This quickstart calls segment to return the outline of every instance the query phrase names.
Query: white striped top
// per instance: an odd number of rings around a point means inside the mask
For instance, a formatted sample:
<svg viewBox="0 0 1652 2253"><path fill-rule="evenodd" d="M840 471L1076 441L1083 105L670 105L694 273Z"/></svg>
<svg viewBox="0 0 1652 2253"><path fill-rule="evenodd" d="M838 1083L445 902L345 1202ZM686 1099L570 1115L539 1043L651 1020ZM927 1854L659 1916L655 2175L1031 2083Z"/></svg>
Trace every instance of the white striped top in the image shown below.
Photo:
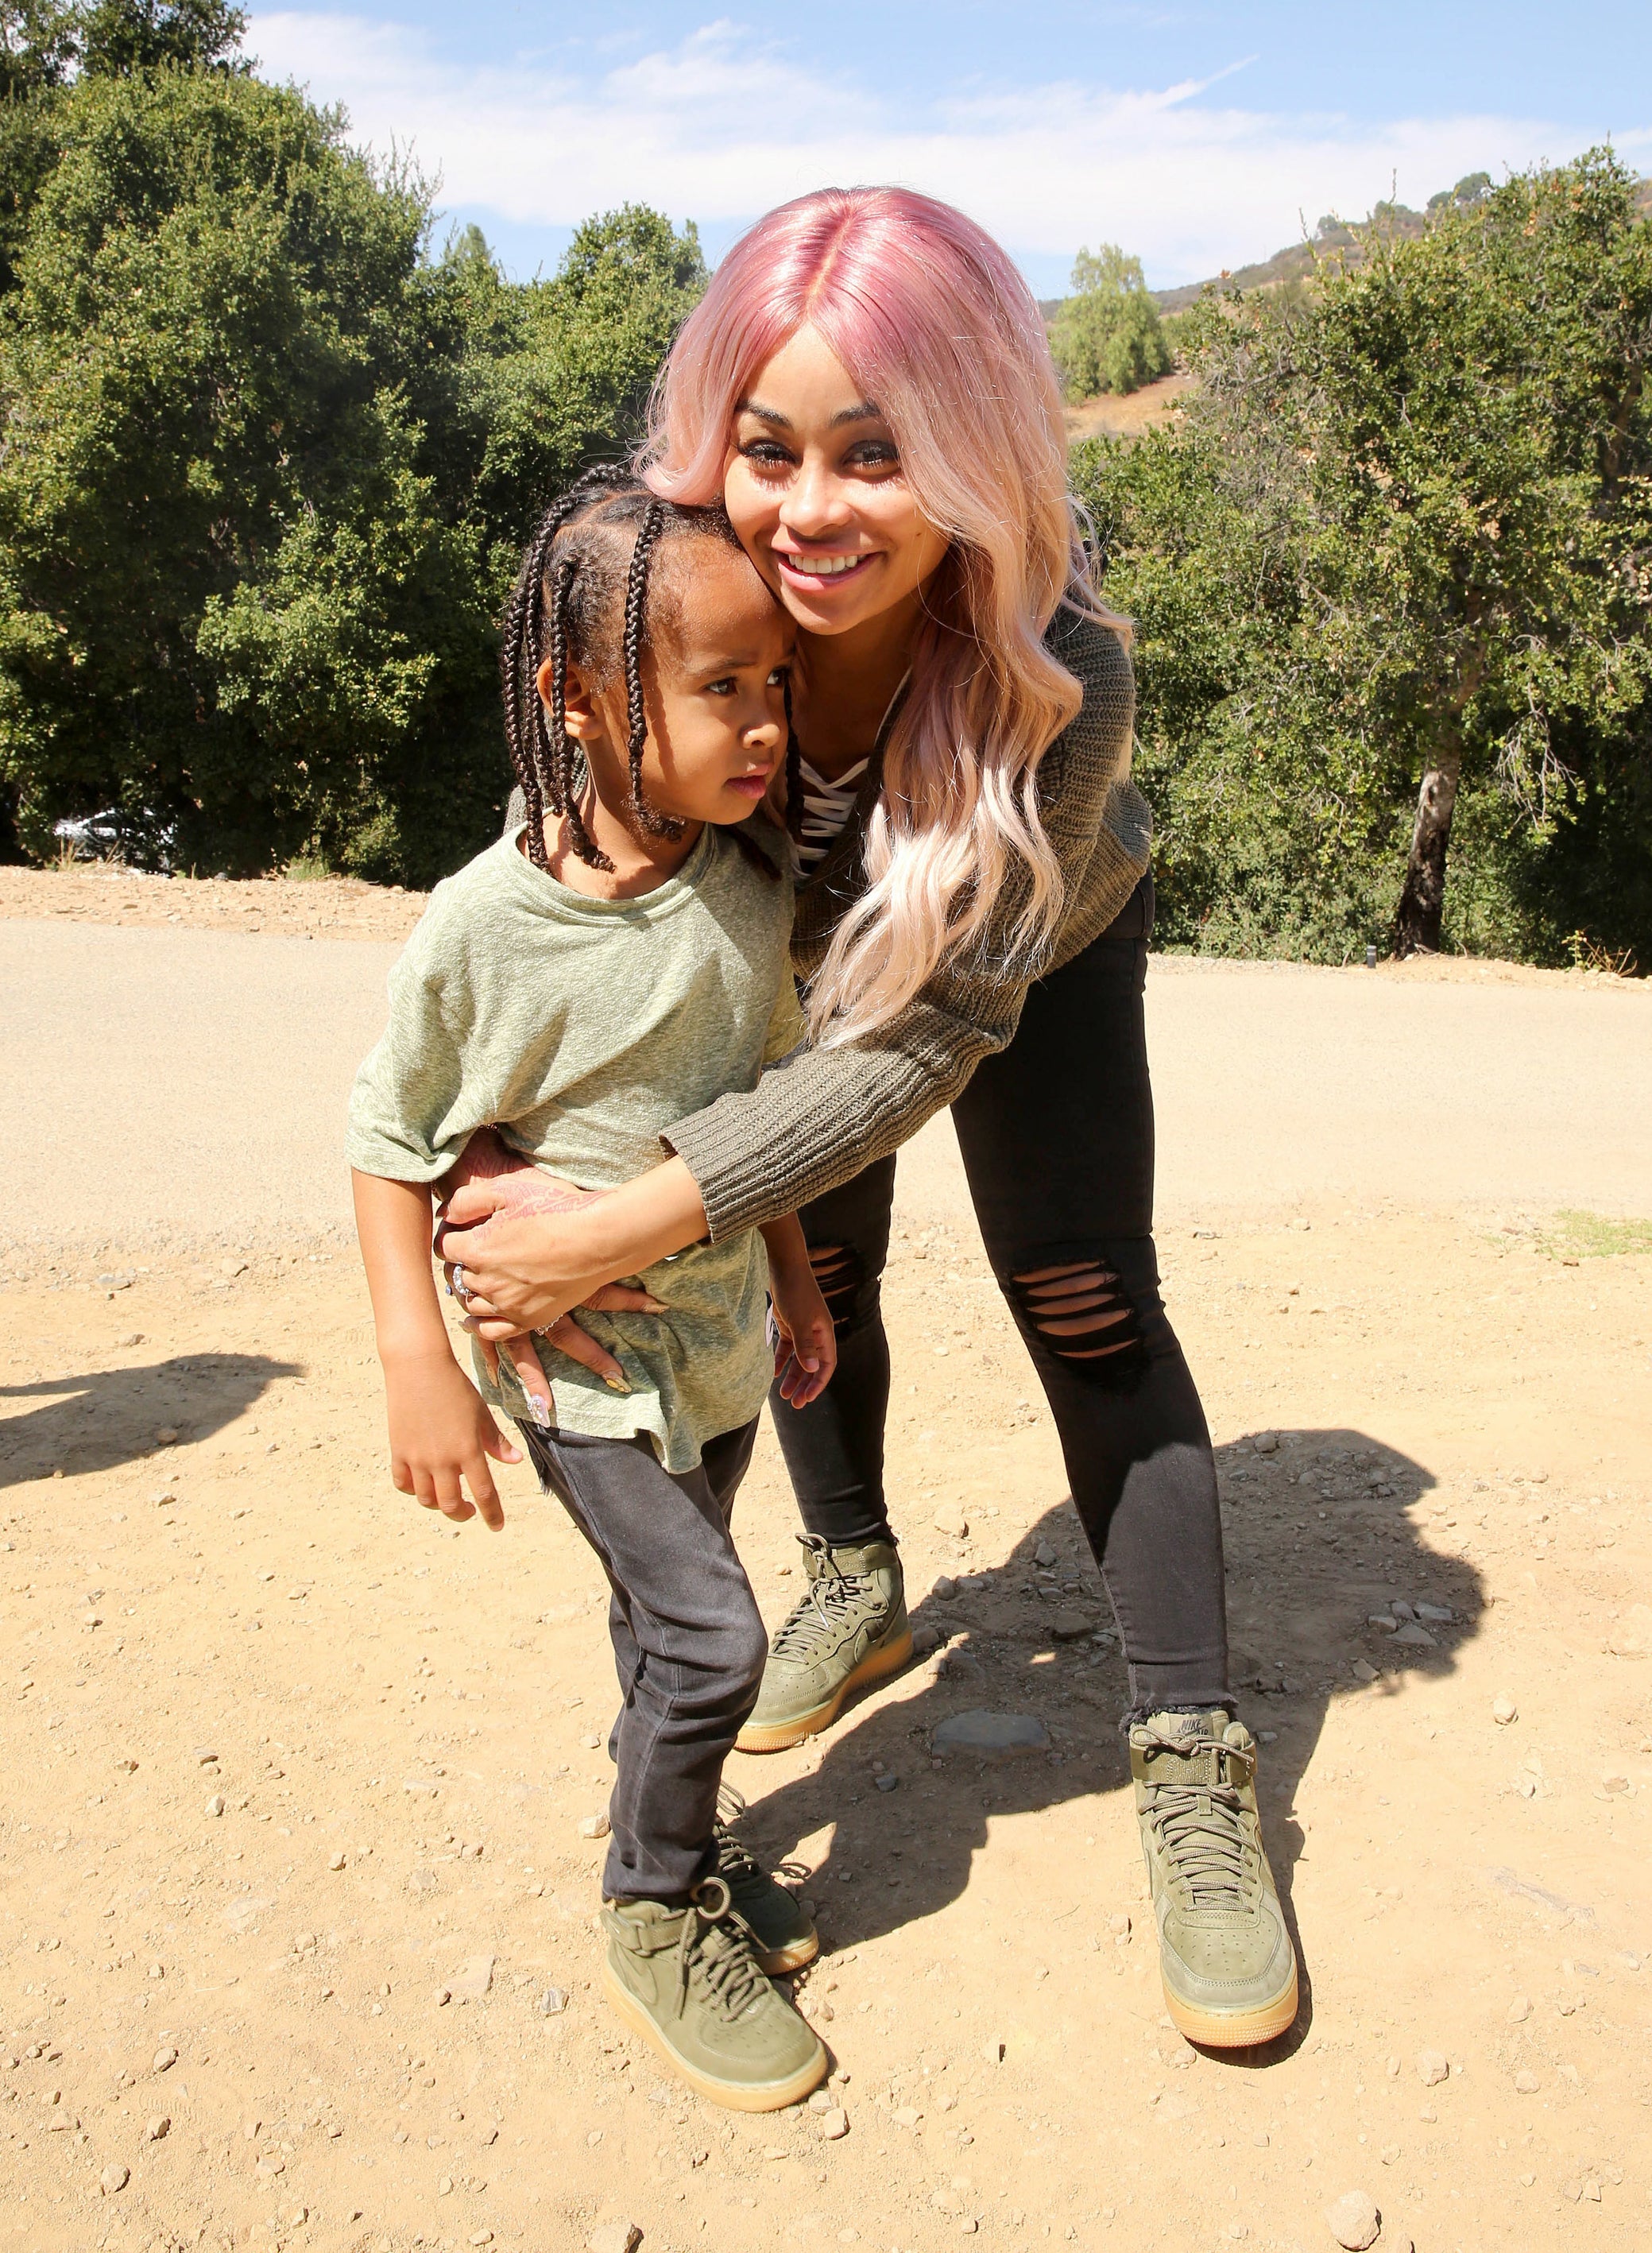
<svg viewBox="0 0 1652 2253"><path fill-rule="evenodd" d="M835 780L825 779L805 757L799 761L804 806L799 837L793 841L793 861L798 874L806 877L813 873L840 834L851 813L869 762L864 759Z"/></svg>

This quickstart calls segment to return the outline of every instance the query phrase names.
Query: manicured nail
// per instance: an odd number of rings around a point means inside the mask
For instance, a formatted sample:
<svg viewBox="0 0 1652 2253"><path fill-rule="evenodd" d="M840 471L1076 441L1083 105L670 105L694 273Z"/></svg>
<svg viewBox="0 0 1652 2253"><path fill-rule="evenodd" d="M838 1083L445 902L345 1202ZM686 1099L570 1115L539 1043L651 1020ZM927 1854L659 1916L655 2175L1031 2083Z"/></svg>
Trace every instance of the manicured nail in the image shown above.
<svg viewBox="0 0 1652 2253"><path fill-rule="evenodd" d="M608 1389L614 1392L623 1395L629 1395L632 1388L623 1377L604 1377L603 1380Z"/></svg>

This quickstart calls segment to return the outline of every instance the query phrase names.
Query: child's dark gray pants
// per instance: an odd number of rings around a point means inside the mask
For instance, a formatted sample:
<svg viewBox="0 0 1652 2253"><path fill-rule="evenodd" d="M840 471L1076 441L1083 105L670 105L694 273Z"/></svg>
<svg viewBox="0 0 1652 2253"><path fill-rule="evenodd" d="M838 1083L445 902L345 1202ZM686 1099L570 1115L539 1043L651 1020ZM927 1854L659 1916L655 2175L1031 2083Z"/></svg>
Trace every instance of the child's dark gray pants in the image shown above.
<svg viewBox="0 0 1652 2253"><path fill-rule="evenodd" d="M716 1800L724 1760L755 1705L767 1656L767 1634L728 1529L735 1495L751 1460L756 1419L707 1444L700 1468L677 1475L664 1471L648 1439L611 1440L517 1426L545 1489L557 1495L603 1566L610 1587L610 1628L623 1701L608 1747L618 1770L609 1812L613 1831L603 1881L606 1896L681 1903L714 1864Z"/></svg>

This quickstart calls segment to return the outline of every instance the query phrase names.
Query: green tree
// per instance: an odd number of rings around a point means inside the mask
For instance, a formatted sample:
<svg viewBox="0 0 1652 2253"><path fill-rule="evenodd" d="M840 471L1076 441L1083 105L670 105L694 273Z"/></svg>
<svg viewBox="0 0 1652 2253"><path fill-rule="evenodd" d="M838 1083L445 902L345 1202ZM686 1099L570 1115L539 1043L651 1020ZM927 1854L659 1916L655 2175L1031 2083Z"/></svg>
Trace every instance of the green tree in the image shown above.
<svg viewBox="0 0 1652 2253"><path fill-rule="evenodd" d="M1050 325L1050 346L1069 397L1077 399L1104 392L1126 394L1169 372L1174 358L1162 330L1157 307L1147 287L1140 259L1126 256L1117 246L1103 244L1096 254L1081 249L1070 275L1071 295L1063 300Z"/></svg>
<svg viewBox="0 0 1652 2253"><path fill-rule="evenodd" d="M0 101L9 103L66 82L79 55L78 17L74 9L61 0L0 0Z"/></svg>
<svg viewBox="0 0 1652 2253"><path fill-rule="evenodd" d="M259 869L303 852L378 878L427 882L460 862L494 828L508 778L498 716L494 625L526 533L550 492L593 458L622 452L635 436L646 382L705 276L695 241L633 209L588 224L554 279L518 288L505 280L474 229L429 258L429 194L407 170L378 170L349 147L342 118L222 63L210 10L199 52L40 87L0 111L0 188L10 190L10 234L0 236L0 831L43 853L55 817L111 803L171 822L188 858L218 868ZM182 9L144 17L164 31Z"/></svg>
<svg viewBox="0 0 1652 2253"><path fill-rule="evenodd" d="M248 867L305 841L318 812L352 799L371 827L396 731L432 719L438 676L413 653L428 616L454 613L484 666L487 628L471 536L427 509L368 601L376 631L350 642L341 611L311 607L301 653L315 684L352 682L361 715L357 734L292 741L289 698L279 715L248 686L245 629L229 669L221 616L289 604L296 555L348 556L351 531L410 473L403 399L423 344L410 290L427 210L416 182L380 178L343 147L338 126L296 95L234 74L172 69L127 77L86 76L58 103L59 159L35 199L0 341L0 387L10 438L0 467L0 530L8 582L0 625L0 750L30 839L62 806L105 798L163 813L180 825L187 851Z"/></svg>
<svg viewBox="0 0 1652 2253"><path fill-rule="evenodd" d="M1326 269L1294 306L1257 298L1207 302L1195 355L1202 394L1181 429L1128 455L1095 451L1080 468L1112 544L1109 589L1142 618L1144 764L1166 778L1172 859L1179 851L1202 926L1238 911L1265 931L1311 926L1315 952L1375 935L1378 912L1402 952L1441 944L1458 808L1468 823L1456 927L1463 937L1555 956L1586 893L1597 936L1646 946L1651 843L1646 761L1652 666L1652 427L1644 376L1652 343L1652 226L1636 215L1634 181L1607 154L1448 201L1412 240L1369 229L1357 265ZM1579 841L1601 841L1616 822L1621 842L1590 862Z"/></svg>
<svg viewBox="0 0 1652 2253"><path fill-rule="evenodd" d="M89 74L122 75L164 66L245 68L237 53L247 24L245 11L221 0L0 0L0 99L6 100L66 85L77 70Z"/></svg>
<svg viewBox="0 0 1652 2253"><path fill-rule="evenodd" d="M593 459L622 457L640 435L649 389L674 333L705 289L708 276L694 226L677 234L667 220L643 206L631 206L587 221L578 230L555 276L513 290L491 286L481 271L459 261L451 268L450 287L464 299L474 343L460 366L455 417L463 429L477 515L491 539L504 546L496 565L508 585L524 541L548 500Z"/></svg>

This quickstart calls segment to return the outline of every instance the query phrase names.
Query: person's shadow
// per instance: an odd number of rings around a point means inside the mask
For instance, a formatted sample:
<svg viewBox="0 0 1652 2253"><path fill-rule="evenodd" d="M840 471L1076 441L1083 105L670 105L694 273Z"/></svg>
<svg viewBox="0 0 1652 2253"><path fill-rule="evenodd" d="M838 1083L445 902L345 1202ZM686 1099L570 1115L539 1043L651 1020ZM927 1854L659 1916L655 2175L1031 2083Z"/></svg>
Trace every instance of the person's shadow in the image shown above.
<svg viewBox="0 0 1652 2253"><path fill-rule="evenodd" d="M909 1593L919 1655L895 1697L873 1696L827 1735L820 1767L760 1798L763 1762L756 1756L731 1762L730 1779L750 1796L747 1834L772 1866L833 1824L830 1850L799 1890L813 1900L829 1949L855 1945L936 1913L965 1892L975 1854L986 1849L988 1817L1037 1810L1087 1795L1130 1793L1128 1748L1116 1725L1130 1700L1112 1620L1075 1512L1069 1503L1054 1507L990 1568L990 1586L961 1585L954 1594ZM1454 1670L1456 1646L1477 1632L1483 1606L1481 1576L1467 1560L1425 1550L1413 1517L1435 1481L1423 1467L1359 1432L1328 1430L1298 1433L1271 1448L1265 1433L1219 1448L1233 1688L1241 1717L1262 1741L1258 1789L1265 1841L1302 1969L1302 2001L1294 2029L1267 2048L1219 2054L1265 2062L1301 2040L1313 2016L1311 1967L1291 1905L1292 1880L1305 1838L1291 1810L1333 1697L1382 1697L1404 1675L1442 1679ZM949 1717L980 1709L1034 1717L1048 1733L1049 1748L989 1759L948 1748L936 1733ZM1134 1922L1153 1944L1145 1904Z"/></svg>
<svg viewBox="0 0 1652 2253"><path fill-rule="evenodd" d="M0 1487L49 1477L55 1469L71 1473L101 1471L153 1454L161 1445L157 1434L170 1430L181 1440L199 1440L223 1428L258 1400L274 1381L300 1373L297 1365L260 1355L206 1351L125 1368L105 1369L0 1386L0 1403L34 1399L41 1405L0 1419Z"/></svg>

